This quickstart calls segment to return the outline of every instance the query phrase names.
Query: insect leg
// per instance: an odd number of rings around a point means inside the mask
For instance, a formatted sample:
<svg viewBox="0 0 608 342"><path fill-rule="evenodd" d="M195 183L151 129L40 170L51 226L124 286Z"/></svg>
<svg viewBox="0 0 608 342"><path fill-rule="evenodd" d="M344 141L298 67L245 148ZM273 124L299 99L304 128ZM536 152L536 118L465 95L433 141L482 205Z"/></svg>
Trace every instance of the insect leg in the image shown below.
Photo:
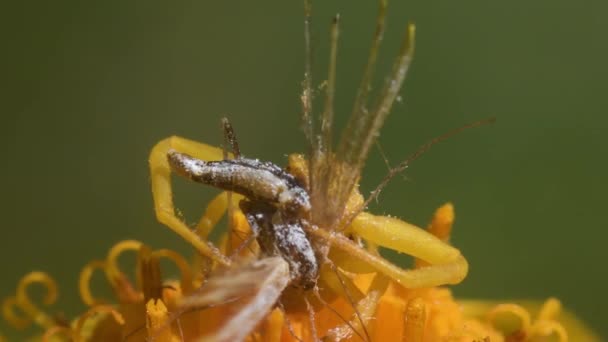
<svg viewBox="0 0 608 342"><path fill-rule="evenodd" d="M228 118L224 117L221 120L223 130L225 149L227 145L230 145L233 154L235 159L239 159L241 156L240 150L237 138L233 128ZM226 159L228 158L223 158Z"/></svg>

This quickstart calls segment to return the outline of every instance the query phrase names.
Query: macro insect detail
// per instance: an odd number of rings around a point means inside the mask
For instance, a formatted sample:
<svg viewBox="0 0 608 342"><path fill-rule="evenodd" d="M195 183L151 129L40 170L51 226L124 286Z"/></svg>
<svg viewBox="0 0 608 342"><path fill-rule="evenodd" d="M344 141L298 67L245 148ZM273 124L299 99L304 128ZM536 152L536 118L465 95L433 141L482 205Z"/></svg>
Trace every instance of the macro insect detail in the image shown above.
<svg viewBox="0 0 608 342"><path fill-rule="evenodd" d="M240 151L234 151L236 159L208 162L171 150L167 157L172 170L185 177L197 182L236 192L247 197L239 202L239 204L263 253L268 256L281 256L290 266L291 281L294 285L309 289L313 287L317 279L319 270L314 251L303 229L303 223L310 215L311 205L307 191L299 184L295 177L274 164L253 159L240 158ZM234 137L234 133L227 119L223 119L223 127L228 137ZM235 146L234 138L231 145Z"/></svg>
<svg viewBox="0 0 608 342"><path fill-rule="evenodd" d="M105 258L87 263L78 277L79 296L88 308L71 323L42 310L57 299L57 284L45 272L30 272L20 280L14 294L3 301L3 315L14 327L23 328L34 322L45 330L40 341L210 342L257 341L279 342L288 341L396 341L419 342L448 341L537 341L552 337L561 342L568 341L568 333L561 323L561 303L552 297L537 307L533 317L529 306L454 299L447 285L460 283L468 273L468 262L458 249L448 243L454 219L454 207L448 203L435 210L427 230L394 217L367 213L367 206L394 177L435 144L465 129L488 123L493 119L468 124L431 140L390 170L377 187L365 198L357 187L362 169L394 102L398 97L414 53L415 27L409 24L390 72L379 89L371 90L376 62L385 27L387 0L379 0L374 37L349 119L335 144L333 128L339 29L339 15L331 22L328 73L322 84L324 103L315 107L311 61L311 0L304 0L304 48L306 55L300 100L302 129L308 144L306 154L290 154L286 167L242 156L236 136L229 119L222 119L224 143L223 149L174 135L160 141L150 150L149 163L154 209L158 221L185 240L196 252L194 262L167 248L154 249L138 240L122 240L110 248ZM207 205L197 225L185 224L173 202L172 174L221 190ZM92 274L101 270L116 297L112 304L92 294ZM381 247L414 257L414 265L406 269L381 257ZM131 250L137 255L133 282L120 267L118 257ZM168 259L176 265L181 275L178 280L162 278L160 259ZM48 290L40 305L28 296L28 288L35 283ZM225 215L228 228L217 242L209 237ZM597 341L582 325L575 326L585 341ZM514 320L521 322L513 329L502 329L503 323Z"/></svg>

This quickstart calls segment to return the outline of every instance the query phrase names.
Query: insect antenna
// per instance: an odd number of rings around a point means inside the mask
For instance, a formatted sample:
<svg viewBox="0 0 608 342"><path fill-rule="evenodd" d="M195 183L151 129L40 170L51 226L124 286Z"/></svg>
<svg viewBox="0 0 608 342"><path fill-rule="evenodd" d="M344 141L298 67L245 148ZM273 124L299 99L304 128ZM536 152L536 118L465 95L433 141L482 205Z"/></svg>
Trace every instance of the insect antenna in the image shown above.
<svg viewBox="0 0 608 342"><path fill-rule="evenodd" d="M315 324L315 312L312 306L307 297L308 296L304 296L304 300L309 316L309 321L311 333L314 342L315 341L319 341L318 336Z"/></svg>
<svg viewBox="0 0 608 342"><path fill-rule="evenodd" d="M227 153L226 147L230 145L233 155L235 159L239 159L241 156L240 150L237 138L232 125L227 117L223 117L221 120L222 130L223 130L224 142L223 150L224 154L224 159L229 159Z"/></svg>
<svg viewBox="0 0 608 342"><path fill-rule="evenodd" d="M391 168L387 174L373 191L371 191L369 196L360 207L360 208L353 213L346 222L348 223L343 227L348 227L354 218L366 208L370 204L372 200L377 199L380 193L394 177L408 168L411 163L420 157L433 146L465 130L477 127L494 123L497 120L494 118L487 118L489 119L480 120L460 127L447 132L435 138L420 146L417 150L395 167Z"/></svg>
<svg viewBox="0 0 608 342"><path fill-rule="evenodd" d="M230 145L233 156L235 159L239 159L241 156L239 145L232 125L227 117L222 117L221 122L224 142L223 143L223 159L230 159L227 150L227 146ZM232 191L228 191L227 194L228 207L227 210L227 218L229 230L229 236L235 236L235 235L243 240L238 234L235 234L235 230L233 228L233 216L234 208L232 198L233 194Z"/></svg>
<svg viewBox="0 0 608 342"><path fill-rule="evenodd" d="M364 335L363 335L351 324L349 320L345 317L337 310L326 301L324 300L319 292L317 286L313 289L315 297L327 308L332 312L339 318L358 336L364 341L372 341L369 339L365 339ZM356 308L355 305L351 303L351 304L355 310L356 312Z"/></svg>
<svg viewBox="0 0 608 342"><path fill-rule="evenodd" d="M355 302L345 283L336 266L332 261L328 261L331 269L335 274L341 285L347 298L354 310L354 312L361 324L361 327L366 338L365 339L361 336L364 341L371 341L371 339L368 331ZM355 333L360 335L356 329L349 324Z"/></svg>
<svg viewBox="0 0 608 342"><path fill-rule="evenodd" d="M125 335L122 339L123 342L127 341L136 334L141 331L146 327L145 325L141 325Z"/></svg>
<svg viewBox="0 0 608 342"><path fill-rule="evenodd" d="M242 242L233 250L231 255L228 257L230 260L234 260L237 256L238 257L241 252L244 248L248 248L251 253L255 255L255 252L251 245L256 238L255 234L250 234L249 236L245 236L245 237L241 235L241 232L238 232L234 231L234 233Z"/></svg>

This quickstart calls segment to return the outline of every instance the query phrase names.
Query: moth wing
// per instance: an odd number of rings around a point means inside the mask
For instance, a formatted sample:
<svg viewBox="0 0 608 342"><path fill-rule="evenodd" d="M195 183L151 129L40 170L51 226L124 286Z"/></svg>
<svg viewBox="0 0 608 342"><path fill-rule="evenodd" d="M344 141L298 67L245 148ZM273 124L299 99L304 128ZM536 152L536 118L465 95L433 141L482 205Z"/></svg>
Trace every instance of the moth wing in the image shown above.
<svg viewBox="0 0 608 342"><path fill-rule="evenodd" d="M290 281L289 266L282 257L269 257L227 269L222 273L211 276L204 285L202 290L183 299L180 303L180 309L186 311L191 309L217 306L230 303L231 307L230 313L226 315L226 318L215 331L199 338L197 342L219 342L244 341L256 327L270 312Z"/></svg>

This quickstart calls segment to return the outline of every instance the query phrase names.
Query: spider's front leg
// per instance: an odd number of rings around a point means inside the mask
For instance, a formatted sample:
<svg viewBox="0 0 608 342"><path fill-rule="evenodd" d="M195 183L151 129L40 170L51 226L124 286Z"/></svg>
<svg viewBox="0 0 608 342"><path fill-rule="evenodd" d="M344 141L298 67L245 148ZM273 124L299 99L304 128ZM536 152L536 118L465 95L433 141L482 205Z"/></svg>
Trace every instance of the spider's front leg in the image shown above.
<svg viewBox="0 0 608 342"><path fill-rule="evenodd" d="M321 229L312 230L310 233L327 242L334 248L341 250L344 254L362 261L368 267L362 266L362 273L366 273L371 268L388 276L406 288L416 288L431 287L449 284L457 284L465 278L468 271L468 263L458 250L425 230L395 218L383 216L377 216L367 213L360 213L352 222L348 231L378 246L388 248L411 255L428 263L428 266L408 270L400 268L381 257L364 250L341 233L331 232ZM336 264L340 266L340 260L335 260Z"/></svg>
<svg viewBox="0 0 608 342"><path fill-rule="evenodd" d="M438 286L446 284L456 284L461 282L466 276L468 272L468 263L459 250L427 231L416 226L395 218L384 216L378 216L363 212L354 219L350 229L357 235L380 246L413 256L426 262L428 266L417 268L413 270L400 270L392 275L387 273L407 288L414 288ZM392 265L383 260L388 266L374 265L380 272L383 267L388 271Z"/></svg>
<svg viewBox="0 0 608 342"><path fill-rule="evenodd" d="M173 201L173 195L171 183L171 177L172 169L168 161L168 155L172 150L187 154L195 158L207 161L224 159L222 149L211 146L176 136L172 136L157 143L153 148L149 157L152 191L157 220L168 227L196 248L199 253L222 265L229 265L230 261L214 246L210 242L203 240L180 219L176 216ZM213 223L225 212L228 204L220 195L213 202L215 206L209 208L199 224L200 229L202 225L208 231Z"/></svg>

